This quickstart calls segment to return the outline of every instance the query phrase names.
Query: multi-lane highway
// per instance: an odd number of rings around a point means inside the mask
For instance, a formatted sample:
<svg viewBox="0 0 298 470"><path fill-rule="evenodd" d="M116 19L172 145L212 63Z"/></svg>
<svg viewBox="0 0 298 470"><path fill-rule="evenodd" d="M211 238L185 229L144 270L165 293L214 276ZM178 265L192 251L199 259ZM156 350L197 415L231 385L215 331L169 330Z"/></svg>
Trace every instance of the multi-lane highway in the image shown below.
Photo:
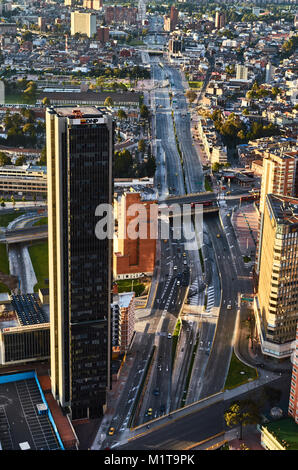
<svg viewBox="0 0 298 470"><path fill-rule="evenodd" d="M111 438L106 439L102 445L123 442L128 421L124 416L132 411L127 406L133 406L134 400L138 395L138 404L132 425L139 425L179 408L184 397L186 403L190 403L221 390L224 384L230 361L237 310L237 297L240 286L237 279L237 273L241 266L236 266L218 216L204 218L204 227L196 227L197 233L191 250L186 249L185 239L176 240L171 229L168 237L160 240L160 250L153 284L157 286L151 312L144 320L147 324L141 335L145 344L149 345L144 357L136 354L131 373L143 375L146 357L148 366L149 349L154 355L146 376L146 385L141 396L137 394L137 381L131 388L131 382L125 386L116 416L110 424L115 428L115 435ZM180 71L159 58L151 59L151 69L154 86L150 94L150 100L153 111L153 141L157 162L156 183L160 200L165 200L168 195L178 196L188 202L186 193L197 193L204 190L204 175L199 157L193 145L190 127L191 119L184 94L184 85ZM205 318L191 319L184 318L174 361L173 350L173 333L190 285L201 286L203 278L206 283L206 291L202 290L198 297L198 306L205 294L212 295L219 314L217 318L210 321L207 313ZM164 438L158 438L158 448L178 448L169 446L171 431L177 436L177 431L169 424ZM181 429L181 434L188 443L193 441L192 431L185 422ZM188 394L185 388L195 344L197 348L192 374L189 379ZM213 421L209 419L212 432L216 434L217 426L221 420L217 418ZM199 247L205 257L205 270L202 266L199 255ZM198 429L199 435L195 439L205 436L208 429ZM154 433L150 433L150 448L154 447ZM198 232L205 233L202 241ZM136 347L133 343L132 355ZM179 448L184 448L180 441ZM171 91L173 99L169 100Z"/></svg>

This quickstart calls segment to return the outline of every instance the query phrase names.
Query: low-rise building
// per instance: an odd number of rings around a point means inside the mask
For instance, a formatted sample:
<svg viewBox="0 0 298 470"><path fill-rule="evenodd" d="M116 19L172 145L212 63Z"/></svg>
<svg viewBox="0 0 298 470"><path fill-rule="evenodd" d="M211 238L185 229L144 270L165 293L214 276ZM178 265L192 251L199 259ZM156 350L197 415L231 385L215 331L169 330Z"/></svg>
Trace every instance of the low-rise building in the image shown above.
<svg viewBox="0 0 298 470"><path fill-rule="evenodd" d="M144 275L152 276L154 271L156 251L156 232L157 214L151 214L150 207L157 201L142 201L140 193L135 192L124 192L120 198L115 201L115 210L118 223L118 228L114 242L114 251L113 264L114 280L141 277ZM129 229L133 229L132 225L137 217L137 212L133 211L137 206L143 208L143 215L137 220L139 221L136 235L132 236Z"/></svg>
<svg viewBox="0 0 298 470"><path fill-rule="evenodd" d="M112 342L113 348L119 348L119 353L122 354L127 352L131 343L135 329L135 302L134 300L135 296L135 292L122 292L124 293L115 294L113 295L112 314Z"/></svg>
<svg viewBox="0 0 298 470"><path fill-rule="evenodd" d="M49 306L46 302L46 298L35 294L28 294L24 295L10 295L9 302L5 301L0 304L0 365L20 364L40 360L48 359L50 355L50 334L49 311Z"/></svg>
<svg viewBox="0 0 298 470"><path fill-rule="evenodd" d="M47 178L46 167L30 166L27 165L23 166L6 165L0 168L0 194L5 195L47 195Z"/></svg>
<svg viewBox="0 0 298 470"><path fill-rule="evenodd" d="M114 106L127 106L138 107L141 93L135 92L96 92L89 91L85 92L41 92L37 99L37 103L41 106L43 99L47 97L50 101L50 105L73 105L74 107L77 105L82 105L103 106L105 102L106 98L110 97L112 99Z"/></svg>

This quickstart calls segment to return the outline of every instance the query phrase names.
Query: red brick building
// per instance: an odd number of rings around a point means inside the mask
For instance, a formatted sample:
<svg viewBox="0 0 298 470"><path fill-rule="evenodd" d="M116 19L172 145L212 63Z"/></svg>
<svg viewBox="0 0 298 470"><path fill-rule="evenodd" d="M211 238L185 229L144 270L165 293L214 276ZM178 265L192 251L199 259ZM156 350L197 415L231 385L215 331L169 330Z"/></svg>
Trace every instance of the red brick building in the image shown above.
<svg viewBox="0 0 298 470"><path fill-rule="evenodd" d="M109 28L105 27L101 27L97 29L97 39L103 44L109 41Z"/></svg>
<svg viewBox="0 0 298 470"><path fill-rule="evenodd" d="M143 274L152 275L154 270L156 246L156 239L149 235L153 233L156 227L157 220L150 211L152 204L156 204L156 201L142 201L139 193L129 192L122 195L120 199L116 202L115 207L116 217L118 221L118 231L114 246L114 256L113 263L114 279L134 278L139 277ZM146 217L139 217L138 233L146 233L146 238L137 237L135 240L128 236L127 230L130 225L137 217L137 213L131 216L127 216L128 208L133 204L139 204L143 206L146 213Z"/></svg>
<svg viewBox="0 0 298 470"><path fill-rule="evenodd" d="M117 23L137 24L137 15L138 9L133 7L112 6L108 6L105 10L105 20L106 24L110 24L114 22Z"/></svg>
<svg viewBox="0 0 298 470"><path fill-rule="evenodd" d="M103 0L83 0L83 7L87 9L89 9L100 10L103 6Z"/></svg>

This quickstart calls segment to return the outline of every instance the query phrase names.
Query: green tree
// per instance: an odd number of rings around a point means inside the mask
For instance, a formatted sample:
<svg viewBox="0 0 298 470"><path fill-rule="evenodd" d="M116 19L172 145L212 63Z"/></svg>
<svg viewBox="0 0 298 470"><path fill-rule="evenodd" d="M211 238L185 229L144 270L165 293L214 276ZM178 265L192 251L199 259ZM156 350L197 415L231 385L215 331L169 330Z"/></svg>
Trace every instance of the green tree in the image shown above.
<svg viewBox="0 0 298 470"><path fill-rule="evenodd" d="M144 153L146 148L144 139L140 139L138 143L138 151L142 153Z"/></svg>
<svg viewBox="0 0 298 470"><path fill-rule="evenodd" d="M153 177L155 173L156 169L156 161L154 156L152 154L148 159L146 163L146 172L148 177Z"/></svg>
<svg viewBox="0 0 298 470"><path fill-rule="evenodd" d="M117 113L117 117L121 120L123 120L127 118L127 114L126 113L123 109L119 109Z"/></svg>
<svg viewBox="0 0 298 470"><path fill-rule="evenodd" d="M192 103L196 100L197 96L196 92L195 92L192 90L187 90L186 92L186 96L190 103Z"/></svg>
<svg viewBox="0 0 298 470"><path fill-rule="evenodd" d="M46 146L44 146L41 151L40 158L38 162L37 163L37 164L42 166L46 166L47 162L46 153Z"/></svg>
<svg viewBox="0 0 298 470"><path fill-rule="evenodd" d="M9 165L11 165L11 158L4 153L5 152L0 152L0 166Z"/></svg>
<svg viewBox="0 0 298 470"><path fill-rule="evenodd" d="M229 408L224 414L224 418L226 423L228 427L232 427L240 424L240 440L242 440L243 432L243 427L251 424L255 424L259 423L261 419L259 409L256 403L249 399L238 401L233 402Z"/></svg>
<svg viewBox="0 0 298 470"><path fill-rule="evenodd" d="M214 172L218 172L220 170L221 166L218 162L216 162L212 164L212 171Z"/></svg>
<svg viewBox="0 0 298 470"><path fill-rule="evenodd" d="M23 127L22 129L25 134L28 134L32 136L35 132L35 127L33 123L26 123Z"/></svg>
<svg viewBox="0 0 298 470"><path fill-rule="evenodd" d="M114 104L112 99L109 95L105 100L104 102L104 106L109 107L113 106L113 104Z"/></svg>
<svg viewBox="0 0 298 470"><path fill-rule="evenodd" d="M242 129L237 133L237 137L241 140L245 140L246 136L243 130Z"/></svg>
<svg viewBox="0 0 298 470"><path fill-rule="evenodd" d="M126 149L121 151L115 152L114 161L114 177L119 178L123 178L130 177L132 176L133 160L131 153Z"/></svg>
<svg viewBox="0 0 298 470"><path fill-rule="evenodd" d="M150 115L148 107L144 104L143 103L140 107L140 114L141 118L148 119Z"/></svg>
<svg viewBox="0 0 298 470"><path fill-rule="evenodd" d="M17 166L21 166L25 164L26 162L26 158L25 156L21 156L17 158L15 162L16 167Z"/></svg>
<svg viewBox="0 0 298 470"><path fill-rule="evenodd" d="M50 104L50 99L48 97L44 97L42 101L42 104L45 106L49 106Z"/></svg>

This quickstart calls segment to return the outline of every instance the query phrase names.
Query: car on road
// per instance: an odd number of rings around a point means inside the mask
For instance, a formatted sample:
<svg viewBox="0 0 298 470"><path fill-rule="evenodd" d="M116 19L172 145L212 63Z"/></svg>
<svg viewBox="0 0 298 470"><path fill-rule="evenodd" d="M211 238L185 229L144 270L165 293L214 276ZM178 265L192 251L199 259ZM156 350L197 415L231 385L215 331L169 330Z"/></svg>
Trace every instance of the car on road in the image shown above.
<svg viewBox="0 0 298 470"><path fill-rule="evenodd" d="M232 309L232 305L230 304L228 304L227 307L227 309Z"/></svg>
<svg viewBox="0 0 298 470"><path fill-rule="evenodd" d="M115 432L115 428L114 427L110 427L108 433L108 435L112 436L112 434L113 436Z"/></svg>
<svg viewBox="0 0 298 470"><path fill-rule="evenodd" d="M180 286L180 280L177 281L177 286Z"/></svg>
<svg viewBox="0 0 298 470"><path fill-rule="evenodd" d="M152 408L149 408L147 412L148 416L151 416L152 414Z"/></svg>
<svg viewBox="0 0 298 470"><path fill-rule="evenodd" d="M177 266L175 266L174 265L173 270L177 270Z"/></svg>
<svg viewBox="0 0 298 470"><path fill-rule="evenodd" d="M220 234L218 232L217 237L218 238L220 238Z"/></svg>
<svg viewBox="0 0 298 470"><path fill-rule="evenodd" d="M171 339L172 337L171 333L168 333L168 339Z"/></svg>
<svg viewBox="0 0 298 470"><path fill-rule="evenodd" d="M184 257L186 257L186 253L184 251L183 256Z"/></svg>
<svg viewBox="0 0 298 470"><path fill-rule="evenodd" d="M155 388L153 392L153 393L155 396L159 396L160 395L160 391L159 388Z"/></svg>

